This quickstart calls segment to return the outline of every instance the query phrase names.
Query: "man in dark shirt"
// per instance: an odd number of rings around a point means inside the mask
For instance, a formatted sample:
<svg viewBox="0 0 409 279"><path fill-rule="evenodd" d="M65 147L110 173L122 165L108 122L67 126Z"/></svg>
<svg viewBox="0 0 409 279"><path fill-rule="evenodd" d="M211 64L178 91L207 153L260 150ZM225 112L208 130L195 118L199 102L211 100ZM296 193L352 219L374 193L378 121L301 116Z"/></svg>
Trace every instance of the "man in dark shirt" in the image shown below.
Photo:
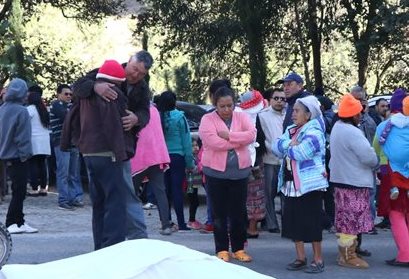
<svg viewBox="0 0 409 279"><path fill-rule="evenodd" d="M129 59L128 63L122 65L126 74L126 80L121 84L121 89L125 94L127 98L128 115L122 118L122 126L125 131L133 130L136 135L149 121L149 109L151 92L150 91L148 85L144 79L153 63L152 56L146 51L143 50L138 52ZM127 216L126 224L127 228L126 237L132 239L146 238L147 235L142 204L135 192L132 181L130 164L129 160L122 162L124 184L118 184L117 187L121 186L126 188L126 205ZM99 69L95 69L87 74L86 76L75 83L74 88L74 94L80 98L89 98L97 94L104 100L108 102L118 99L118 94L113 88L112 83L101 81L96 81L96 76ZM101 241L93 239L96 245L96 249L103 248L104 244L100 247Z"/></svg>
<svg viewBox="0 0 409 279"><path fill-rule="evenodd" d="M293 124L292 118L293 107L297 99L305 97L311 95L311 93L305 90L303 86L304 82L302 77L295 72L291 72L285 77L283 79L278 81L278 83L282 83L287 102L286 112L283 124L284 133L287 127Z"/></svg>
<svg viewBox="0 0 409 279"><path fill-rule="evenodd" d="M57 99L51 103L50 110L51 143L55 153L57 170L56 168L56 181L58 193L59 193L58 200L59 209L69 210L73 210L77 207L83 207L83 190L80 175L80 165L79 152L77 147L73 146L67 151L61 150L60 142L63 123L66 115L71 105L72 92L70 87L66 84L60 84L57 88Z"/></svg>

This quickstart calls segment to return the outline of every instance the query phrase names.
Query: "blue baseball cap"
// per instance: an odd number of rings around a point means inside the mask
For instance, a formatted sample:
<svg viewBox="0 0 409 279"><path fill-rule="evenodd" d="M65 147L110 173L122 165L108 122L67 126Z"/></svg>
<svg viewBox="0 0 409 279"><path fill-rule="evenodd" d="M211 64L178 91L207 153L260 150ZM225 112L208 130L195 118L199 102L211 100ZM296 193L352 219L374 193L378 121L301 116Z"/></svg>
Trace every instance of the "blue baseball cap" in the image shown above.
<svg viewBox="0 0 409 279"><path fill-rule="evenodd" d="M290 81L294 81L298 83L304 83L303 78L301 76L294 72L292 72L290 73L282 79L277 82L278 83L282 83Z"/></svg>

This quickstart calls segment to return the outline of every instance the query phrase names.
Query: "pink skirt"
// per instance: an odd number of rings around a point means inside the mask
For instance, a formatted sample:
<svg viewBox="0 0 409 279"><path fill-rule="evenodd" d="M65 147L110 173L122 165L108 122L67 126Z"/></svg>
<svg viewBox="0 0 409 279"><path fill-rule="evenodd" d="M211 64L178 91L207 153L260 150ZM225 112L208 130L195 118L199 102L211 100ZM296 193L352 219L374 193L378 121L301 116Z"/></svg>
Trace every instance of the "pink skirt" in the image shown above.
<svg viewBox="0 0 409 279"><path fill-rule="evenodd" d="M369 232L373 227L373 221L370 210L370 197L369 188L343 188L335 187L335 226L338 233L356 235L360 233Z"/></svg>

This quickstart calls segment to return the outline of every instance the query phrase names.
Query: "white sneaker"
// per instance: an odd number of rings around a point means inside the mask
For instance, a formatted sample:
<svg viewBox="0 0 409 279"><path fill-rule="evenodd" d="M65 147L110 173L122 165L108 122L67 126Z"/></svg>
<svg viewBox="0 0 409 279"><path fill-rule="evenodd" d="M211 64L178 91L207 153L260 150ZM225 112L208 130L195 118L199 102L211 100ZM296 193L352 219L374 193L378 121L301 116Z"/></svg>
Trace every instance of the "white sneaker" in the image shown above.
<svg viewBox="0 0 409 279"><path fill-rule="evenodd" d="M8 227L7 226L7 230L8 230L10 234L20 234L25 232L24 228L23 227L23 226L18 227L18 225L17 224L13 224Z"/></svg>
<svg viewBox="0 0 409 279"><path fill-rule="evenodd" d="M156 209L157 207L156 205L148 202L149 203L144 204L143 207L144 210Z"/></svg>
<svg viewBox="0 0 409 279"><path fill-rule="evenodd" d="M24 233L37 233L38 231L39 230L30 226L26 223L25 223L19 228L23 228L24 229Z"/></svg>

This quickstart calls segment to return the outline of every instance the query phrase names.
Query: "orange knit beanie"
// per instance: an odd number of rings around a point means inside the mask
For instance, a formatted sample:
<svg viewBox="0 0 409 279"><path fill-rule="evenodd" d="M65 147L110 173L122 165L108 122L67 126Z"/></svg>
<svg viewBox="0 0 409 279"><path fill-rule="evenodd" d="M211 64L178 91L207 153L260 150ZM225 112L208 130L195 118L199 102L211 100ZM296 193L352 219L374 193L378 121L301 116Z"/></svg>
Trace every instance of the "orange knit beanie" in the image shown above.
<svg viewBox="0 0 409 279"><path fill-rule="evenodd" d="M402 102L403 113L405 116L409 116L409 96L407 97L405 97Z"/></svg>
<svg viewBox="0 0 409 279"><path fill-rule="evenodd" d="M338 113L339 117L346 118L352 117L360 113L362 113L361 112L363 108L359 100L355 99L352 95L348 93L341 98L339 105Z"/></svg>

